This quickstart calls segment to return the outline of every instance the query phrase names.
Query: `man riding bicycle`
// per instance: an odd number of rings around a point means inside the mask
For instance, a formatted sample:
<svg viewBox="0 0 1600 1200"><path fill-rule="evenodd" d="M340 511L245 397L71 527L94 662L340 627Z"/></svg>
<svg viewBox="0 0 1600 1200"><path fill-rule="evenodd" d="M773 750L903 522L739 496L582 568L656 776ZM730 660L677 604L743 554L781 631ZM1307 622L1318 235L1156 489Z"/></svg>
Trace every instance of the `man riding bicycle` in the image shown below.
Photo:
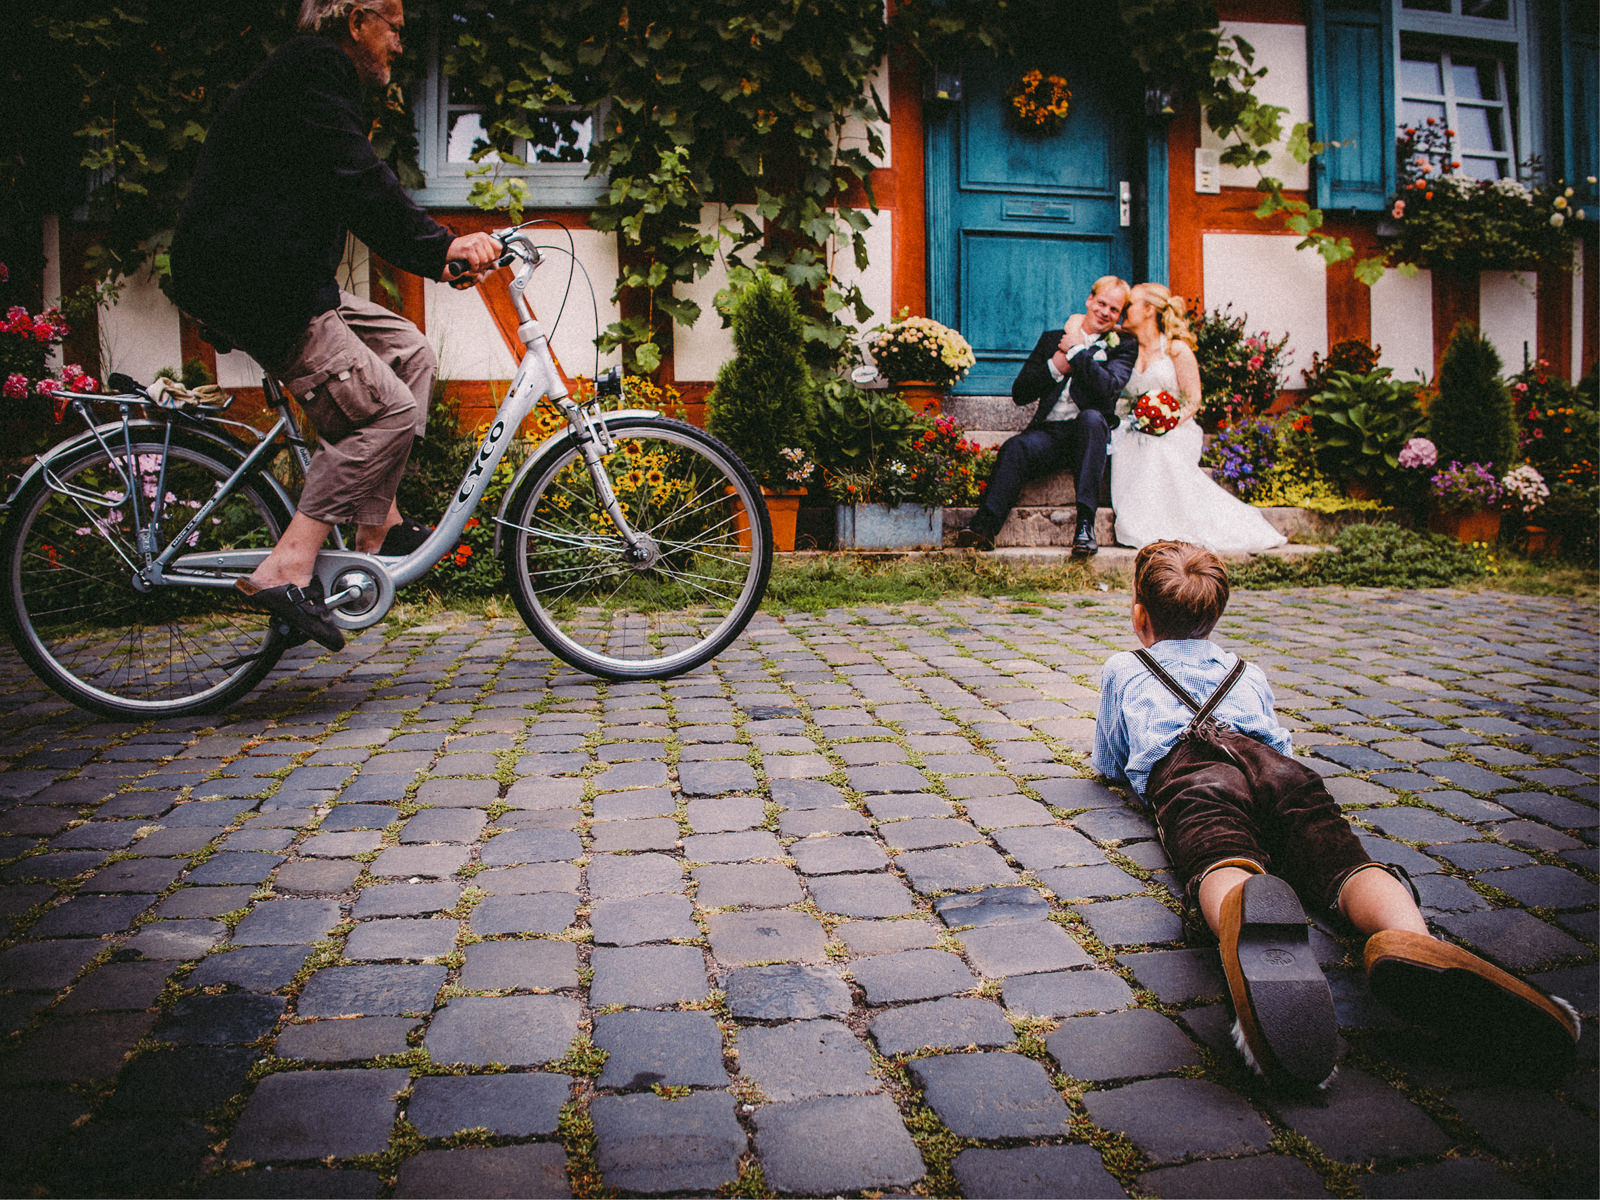
<svg viewBox="0 0 1600 1200"><path fill-rule="evenodd" d="M371 147L362 113L362 89L387 87L404 28L403 0L302 0L295 37L274 53L222 106L208 134L172 243L172 287L177 304L217 337L245 349L294 394L314 421L319 437L296 513L269 556L236 587L254 603L330 649L343 648L343 634L330 619L319 588L311 586L315 558L335 525L356 523L355 550L395 556L416 550L429 530L400 516L394 497L414 439L424 428L438 361L422 333L407 319L340 289L335 278L350 232L385 260L426 278L444 279L448 262L466 264L456 283L477 283L493 269L503 247L486 232L457 237L419 209Z"/></svg>

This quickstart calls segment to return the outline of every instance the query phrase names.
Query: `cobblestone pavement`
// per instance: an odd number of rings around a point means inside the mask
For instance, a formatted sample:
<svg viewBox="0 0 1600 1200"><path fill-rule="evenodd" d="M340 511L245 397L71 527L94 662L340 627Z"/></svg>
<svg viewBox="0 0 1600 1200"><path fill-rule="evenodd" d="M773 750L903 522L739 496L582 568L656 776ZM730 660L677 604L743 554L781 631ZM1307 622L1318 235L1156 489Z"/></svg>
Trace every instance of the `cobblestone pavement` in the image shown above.
<svg viewBox="0 0 1600 1200"><path fill-rule="evenodd" d="M364 636L336 657L297 652L256 695L221 717L136 727L95 720L54 700L6 650L0 664L0 1192L56 1195L359 1196L909 1192L974 1196L1595 1196L1597 1155L1595 1037L1586 1031L1579 1070L1557 1084L1489 1075L1388 1018L1366 993L1356 943L1328 927L1314 934L1337 998L1346 1047L1338 1079L1318 1098L1279 1094L1250 1077L1231 1048L1215 949L1185 930L1162 851L1138 805L1088 776L1099 663L1130 643L1124 593L1028 602L967 600L767 618L710 668L672 682L606 686L558 666L517 623L461 619ZM1266 667L1299 743L1380 856L1408 867L1438 928L1597 1014L1597 617L1588 601L1427 592L1237 594L1219 637Z"/></svg>

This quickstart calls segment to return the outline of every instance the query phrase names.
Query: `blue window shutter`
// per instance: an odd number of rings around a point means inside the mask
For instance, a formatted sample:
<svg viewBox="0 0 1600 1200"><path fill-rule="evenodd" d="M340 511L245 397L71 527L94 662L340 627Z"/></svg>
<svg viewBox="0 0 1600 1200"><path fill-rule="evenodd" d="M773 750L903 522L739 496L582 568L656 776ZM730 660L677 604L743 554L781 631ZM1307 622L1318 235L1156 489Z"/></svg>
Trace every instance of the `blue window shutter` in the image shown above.
<svg viewBox="0 0 1600 1200"><path fill-rule="evenodd" d="M1334 210L1380 210L1386 207L1395 187L1395 99L1392 27L1388 0L1310 0L1307 6L1312 106L1315 140L1340 143L1313 161L1313 201L1318 207Z"/></svg>
<svg viewBox="0 0 1600 1200"><path fill-rule="evenodd" d="M1561 5L1561 31L1564 61L1561 84L1557 87L1564 109L1561 114L1564 177L1591 211L1597 199L1597 187L1587 182L1588 177L1600 175L1600 132L1597 128L1596 111L1600 101L1600 39L1597 35L1597 19L1594 9L1565 4Z"/></svg>

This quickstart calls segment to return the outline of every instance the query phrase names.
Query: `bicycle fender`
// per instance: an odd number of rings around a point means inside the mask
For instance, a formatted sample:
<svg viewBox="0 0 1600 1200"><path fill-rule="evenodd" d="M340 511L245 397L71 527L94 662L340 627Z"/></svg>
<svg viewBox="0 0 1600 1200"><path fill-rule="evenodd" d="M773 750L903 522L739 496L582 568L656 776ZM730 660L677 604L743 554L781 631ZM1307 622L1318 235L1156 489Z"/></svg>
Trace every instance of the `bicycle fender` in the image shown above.
<svg viewBox="0 0 1600 1200"><path fill-rule="evenodd" d="M496 514L493 550L496 557L500 556L505 515L528 473L545 455L571 436L571 429L563 429L544 440L527 456L503 494L502 501ZM655 419L661 417L660 410L611 410L604 414L605 423L626 418L640 418Z"/></svg>
<svg viewBox="0 0 1600 1200"><path fill-rule="evenodd" d="M74 453L103 439L114 447L122 434L122 421L102 424L66 439L38 455L0 504L0 513L7 511L19 493L57 457ZM241 462L249 450L243 442L222 431L195 425L174 429L175 437L193 436L231 454ZM277 479L268 471L260 471L259 477L268 481L289 513L296 511L296 505ZM167 427L163 422L135 421L129 423L129 430L136 436L147 434L162 436Z"/></svg>

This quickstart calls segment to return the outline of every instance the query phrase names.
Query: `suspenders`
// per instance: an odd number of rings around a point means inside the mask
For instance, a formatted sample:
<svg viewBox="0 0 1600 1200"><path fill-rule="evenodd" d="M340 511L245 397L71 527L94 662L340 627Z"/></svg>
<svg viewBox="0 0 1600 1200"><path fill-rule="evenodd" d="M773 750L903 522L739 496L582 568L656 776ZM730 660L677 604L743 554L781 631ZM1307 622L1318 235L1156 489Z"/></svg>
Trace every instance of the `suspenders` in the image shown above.
<svg viewBox="0 0 1600 1200"><path fill-rule="evenodd" d="M1243 674L1247 665L1243 659L1236 660L1236 665L1216 688L1203 705L1196 702L1173 678L1147 650L1141 649L1135 652L1142 664L1188 708L1195 714L1180 736L1187 740L1203 736L1202 731L1216 733L1217 727L1212 718L1214 711Z"/></svg>

